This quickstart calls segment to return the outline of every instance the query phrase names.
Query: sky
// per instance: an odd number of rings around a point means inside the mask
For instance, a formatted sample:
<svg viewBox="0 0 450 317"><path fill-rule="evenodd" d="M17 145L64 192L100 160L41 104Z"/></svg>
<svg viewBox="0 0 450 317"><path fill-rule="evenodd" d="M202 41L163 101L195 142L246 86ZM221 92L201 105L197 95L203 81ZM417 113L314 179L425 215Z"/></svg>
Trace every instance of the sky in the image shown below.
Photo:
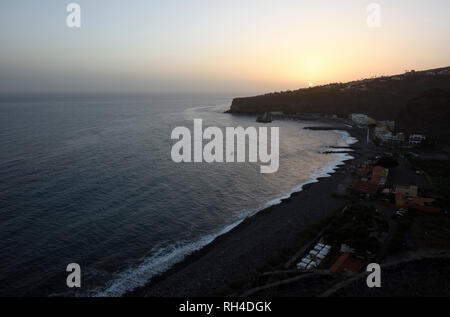
<svg viewBox="0 0 450 317"><path fill-rule="evenodd" d="M141 0L81 0L75 1L53 0L1 0L0 5L0 93L219 93L261 93L306 87L311 83L317 85L399 73L412 69L416 70L450 66L450 0L385 0L381 1L347 0L319 0L311 1L289 0L167 0L163 1ZM66 23L68 13L65 8L72 1L81 6L81 28L69 28ZM381 11L381 27L369 27L367 6L373 2L379 4Z"/></svg>

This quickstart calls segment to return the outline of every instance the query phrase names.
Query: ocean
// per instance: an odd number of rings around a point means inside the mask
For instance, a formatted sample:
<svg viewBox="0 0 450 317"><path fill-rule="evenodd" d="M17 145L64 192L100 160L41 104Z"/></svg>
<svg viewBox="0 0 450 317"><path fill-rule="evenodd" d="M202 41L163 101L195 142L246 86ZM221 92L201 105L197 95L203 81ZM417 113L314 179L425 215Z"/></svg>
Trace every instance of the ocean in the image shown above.
<svg viewBox="0 0 450 317"><path fill-rule="evenodd" d="M342 153L321 154L332 146L344 146L356 142L344 131L310 131L302 127L320 124L278 119L267 125L255 122L255 116L225 114L231 103L231 97L207 95L155 95L149 96L62 98L32 98L20 100L2 100L0 104L0 296L118 296L148 282L153 276L166 270L192 252L200 248L265 207L276 204L293 192L301 190L303 185L329 175L350 156ZM174 163L171 158L171 147L177 141L171 140L171 131L180 125L192 129L194 119L203 119L203 126L232 127L271 126L280 128L280 165L278 173L260 174L260 163ZM69 263L78 263L81 267L81 289L71 289L66 286L66 268Z"/></svg>

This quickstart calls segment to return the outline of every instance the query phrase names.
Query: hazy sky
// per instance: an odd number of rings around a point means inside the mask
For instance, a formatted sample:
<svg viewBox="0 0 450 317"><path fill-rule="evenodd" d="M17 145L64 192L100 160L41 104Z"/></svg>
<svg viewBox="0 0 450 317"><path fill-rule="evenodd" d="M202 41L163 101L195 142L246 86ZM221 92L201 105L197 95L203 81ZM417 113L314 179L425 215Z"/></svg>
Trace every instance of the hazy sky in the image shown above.
<svg viewBox="0 0 450 317"><path fill-rule="evenodd" d="M304 87L310 82L321 84L403 72L407 69L423 69L450 65L450 0L393 0L373 1L353 0L316 0L312 1L290 0L179 0L152 1L148 0L77 0L81 7L81 29L71 29L66 26L66 5L73 1L53 0L1 0L0 8L0 92L262 92ZM382 27L368 28L366 7L371 1L381 4Z"/></svg>

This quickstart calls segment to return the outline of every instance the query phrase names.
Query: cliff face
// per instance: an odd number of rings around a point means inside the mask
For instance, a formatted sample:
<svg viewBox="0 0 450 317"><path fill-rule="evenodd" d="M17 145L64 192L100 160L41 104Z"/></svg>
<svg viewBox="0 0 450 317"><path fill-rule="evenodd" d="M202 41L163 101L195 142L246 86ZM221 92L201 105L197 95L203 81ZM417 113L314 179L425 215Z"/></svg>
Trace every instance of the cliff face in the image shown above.
<svg viewBox="0 0 450 317"><path fill-rule="evenodd" d="M422 93L420 96L410 100L404 108L400 112L396 119L397 129L409 133L416 133L423 134L442 143L449 144L450 142L450 131L448 128L450 124L450 90L433 89Z"/></svg>
<svg viewBox="0 0 450 317"><path fill-rule="evenodd" d="M356 112L365 113L378 120L389 119L394 120L408 101L424 91L435 88L450 89L450 72L449 68L409 73L404 75L369 79L342 84L342 83L279 93L275 93L252 97L234 99L230 109L230 113L260 113L268 111L281 111L287 113L316 113L345 115Z"/></svg>

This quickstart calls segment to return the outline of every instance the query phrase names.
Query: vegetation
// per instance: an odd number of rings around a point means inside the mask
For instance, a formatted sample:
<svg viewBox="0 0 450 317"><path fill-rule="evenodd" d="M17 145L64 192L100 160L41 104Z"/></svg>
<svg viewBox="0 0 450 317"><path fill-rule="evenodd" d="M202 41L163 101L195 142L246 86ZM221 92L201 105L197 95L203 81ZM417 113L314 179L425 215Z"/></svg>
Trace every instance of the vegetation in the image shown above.
<svg viewBox="0 0 450 317"><path fill-rule="evenodd" d="M409 245L413 242L418 244L418 247L425 250L434 249L450 249L450 218L445 214L432 214L409 209L404 216L397 218L398 227L397 231L391 240L388 248L389 254L394 254L415 246ZM435 186L441 198L438 203L445 209L449 207L450 197L450 165L447 160L421 159L409 157L413 164L426 172Z"/></svg>
<svg viewBox="0 0 450 317"><path fill-rule="evenodd" d="M373 233L377 234L388 230L388 226L382 215L378 214L374 208L367 206L358 204L354 204L345 208L335 216L329 227L326 231L324 237L327 244L338 246L345 243L360 252L369 251L373 253L377 252L380 246L380 244L376 237L374 237Z"/></svg>
<svg viewBox="0 0 450 317"><path fill-rule="evenodd" d="M382 167L391 169L397 167L398 165L398 160L390 156L385 156L378 159L377 164L378 165L382 166Z"/></svg>
<svg viewBox="0 0 450 317"><path fill-rule="evenodd" d="M417 215L417 212L413 210L409 210L404 216L397 218L398 222L398 226L397 230L391 240L389 244L388 249L389 254L394 254L400 252L404 250L406 246L406 241L407 235Z"/></svg>
<svg viewBox="0 0 450 317"><path fill-rule="evenodd" d="M424 134L428 137L428 141L424 142L421 146L425 149L433 149L433 140L447 145L450 141L450 135L448 129L448 123L450 119L450 112L447 110L450 103L450 94L449 85L444 89L433 89L425 91L417 97L410 100L396 118L396 128L407 133L417 133Z"/></svg>
<svg viewBox="0 0 450 317"><path fill-rule="evenodd" d="M417 243L419 248L427 250L450 250L450 218L448 215L440 214L419 213L415 222L411 230L411 235Z"/></svg>
<svg viewBox="0 0 450 317"><path fill-rule="evenodd" d="M415 165L420 167L423 170L430 176L432 181L440 195L442 195L443 198L441 202L442 207L447 209L450 205L450 166L449 161L445 160L435 160L429 159L425 160L417 159L413 161Z"/></svg>

